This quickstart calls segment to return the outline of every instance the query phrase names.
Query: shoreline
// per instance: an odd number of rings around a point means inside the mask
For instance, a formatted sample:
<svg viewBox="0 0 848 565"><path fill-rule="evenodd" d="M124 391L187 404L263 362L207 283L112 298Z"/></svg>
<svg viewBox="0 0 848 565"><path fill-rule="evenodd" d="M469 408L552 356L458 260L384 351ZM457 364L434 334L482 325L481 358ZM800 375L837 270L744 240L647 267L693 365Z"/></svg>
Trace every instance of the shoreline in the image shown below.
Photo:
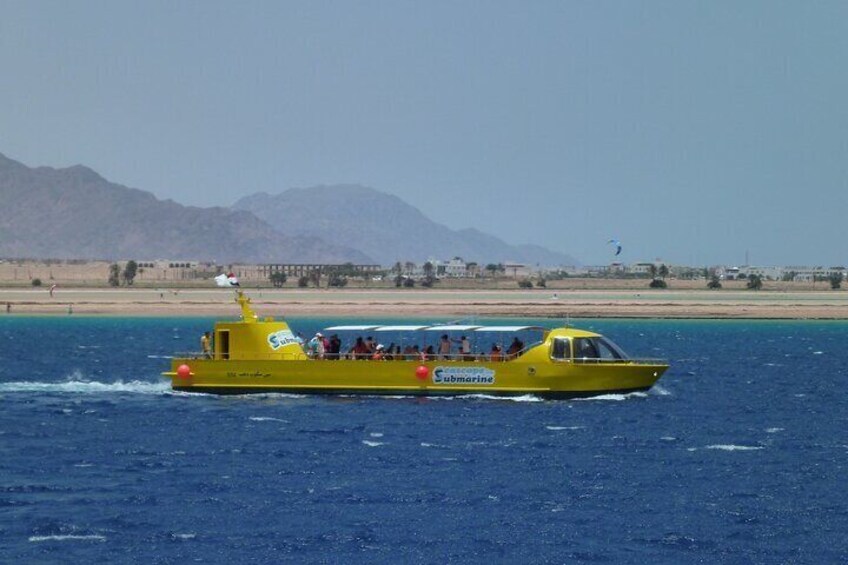
<svg viewBox="0 0 848 565"><path fill-rule="evenodd" d="M747 319L780 320L848 320L848 293L835 291L728 291L670 290L663 291L595 290L522 291L450 290L263 289L246 291L258 316L388 317L504 317L559 318ZM52 297L45 289L0 289L0 316L4 315L7 303L11 305L8 315L69 315L109 315L142 317L187 316L233 318L240 315L231 290L226 289L176 290L126 289L80 289L58 289Z"/></svg>

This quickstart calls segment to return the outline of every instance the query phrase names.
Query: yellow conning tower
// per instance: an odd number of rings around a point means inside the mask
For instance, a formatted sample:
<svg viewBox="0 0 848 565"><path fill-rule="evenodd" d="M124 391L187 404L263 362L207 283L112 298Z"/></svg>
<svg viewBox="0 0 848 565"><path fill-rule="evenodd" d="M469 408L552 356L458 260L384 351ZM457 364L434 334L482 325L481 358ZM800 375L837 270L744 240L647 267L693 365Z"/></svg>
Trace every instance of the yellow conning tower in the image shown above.
<svg viewBox="0 0 848 565"><path fill-rule="evenodd" d="M240 305L242 313L241 320L234 322L219 322L215 324L214 343L214 360L285 360L306 359L305 352L285 321L275 321L270 316L260 321L250 306L250 299L239 290L235 301Z"/></svg>

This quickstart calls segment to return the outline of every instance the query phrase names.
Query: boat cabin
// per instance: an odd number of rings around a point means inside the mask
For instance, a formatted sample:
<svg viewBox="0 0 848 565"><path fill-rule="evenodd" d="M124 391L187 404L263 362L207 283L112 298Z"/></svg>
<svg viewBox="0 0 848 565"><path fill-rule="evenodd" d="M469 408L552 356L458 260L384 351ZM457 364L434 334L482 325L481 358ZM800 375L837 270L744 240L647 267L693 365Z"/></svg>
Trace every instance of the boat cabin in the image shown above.
<svg viewBox="0 0 848 565"><path fill-rule="evenodd" d="M552 335L551 358L555 361L565 361L572 360L576 362L621 362L629 359L626 353L610 339L597 334L586 332L573 331L569 333L574 335ZM557 334L566 332L556 332Z"/></svg>

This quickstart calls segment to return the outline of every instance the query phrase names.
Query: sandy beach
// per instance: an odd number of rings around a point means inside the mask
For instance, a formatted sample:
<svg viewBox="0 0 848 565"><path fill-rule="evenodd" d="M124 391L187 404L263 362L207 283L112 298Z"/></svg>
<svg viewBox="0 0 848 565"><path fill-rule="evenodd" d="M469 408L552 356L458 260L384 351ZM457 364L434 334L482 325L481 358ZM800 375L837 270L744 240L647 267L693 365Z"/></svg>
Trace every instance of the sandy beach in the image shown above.
<svg viewBox="0 0 848 565"><path fill-rule="evenodd" d="M247 290L259 316L429 317L483 317L622 318L775 319L848 319L848 292L827 290L815 291L673 290L659 291L622 289L570 290L516 290L286 289ZM60 288L51 296L48 289L0 289L0 315L55 315L206 316L237 317L238 313L233 291L226 289L106 289Z"/></svg>

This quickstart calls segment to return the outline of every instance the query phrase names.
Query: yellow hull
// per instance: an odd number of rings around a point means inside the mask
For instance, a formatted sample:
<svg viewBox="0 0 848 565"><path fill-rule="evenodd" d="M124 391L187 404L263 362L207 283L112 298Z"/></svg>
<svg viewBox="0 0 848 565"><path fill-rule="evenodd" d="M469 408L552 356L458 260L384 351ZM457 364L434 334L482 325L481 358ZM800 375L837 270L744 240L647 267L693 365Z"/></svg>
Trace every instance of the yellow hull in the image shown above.
<svg viewBox="0 0 848 565"><path fill-rule="evenodd" d="M649 389L666 369L665 365L629 362L615 363L544 362L536 363L520 360L503 362L417 361L294 360L286 361L174 359L169 376L174 390L223 394L237 394L271 392L325 394L419 395L425 396L479 394L503 396L531 395L561 398L587 396L616 392L631 392ZM188 378L181 377L177 371L182 364L191 368Z"/></svg>
<svg viewBox="0 0 848 565"><path fill-rule="evenodd" d="M607 356L596 350L588 355L579 345L603 346L603 338L597 334L571 328L545 330L542 339L505 361L495 361L476 353L477 361L464 360L460 355L448 360L327 360L309 359L286 323L268 318L260 320L249 307L249 299L239 293L237 299L242 308L242 320L235 322L219 322L215 325L214 350L207 351L209 358L187 357L173 359L170 371L162 374L170 379L174 390L205 393L232 394L272 392L318 394L418 395L455 395L476 394L516 396L529 394L545 397L572 397L645 390L651 387L669 366L663 361L632 361L607 344ZM457 326L439 326L427 328L446 331ZM468 328L490 331L496 327L473 326Z"/></svg>

